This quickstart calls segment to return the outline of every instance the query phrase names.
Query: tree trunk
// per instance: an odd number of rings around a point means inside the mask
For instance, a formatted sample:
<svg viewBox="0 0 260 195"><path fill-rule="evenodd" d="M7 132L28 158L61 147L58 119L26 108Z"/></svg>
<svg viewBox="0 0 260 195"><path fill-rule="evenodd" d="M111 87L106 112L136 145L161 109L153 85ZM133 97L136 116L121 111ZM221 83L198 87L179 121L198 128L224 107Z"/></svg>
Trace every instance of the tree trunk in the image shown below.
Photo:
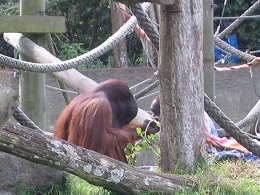
<svg viewBox="0 0 260 195"><path fill-rule="evenodd" d="M7 124L0 132L0 150L33 162L45 165L69 172L80 177L81 178L94 185L101 186L109 190L118 192L121 194L139 194L142 192L154 190L168 194L174 194L181 189L183 184L189 188L195 187L194 182L186 177L182 176L171 175L142 170L100 154L93 151L78 147L63 140L57 139L47 135L40 131L31 129L15 124Z"/></svg>
<svg viewBox="0 0 260 195"><path fill-rule="evenodd" d="M127 48L126 42L126 38L124 38L120 43L113 47L113 54L115 65L115 67L119 68L120 67L128 67ZM112 34L114 34L125 22L122 14L117 5L118 4L113 1L111 3L111 9L112 27Z"/></svg>
<svg viewBox="0 0 260 195"><path fill-rule="evenodd" d="M160 41L159 66L159 75L161 94L161 136L162 166L163 172L169 172L173 173L177 168L186 169L193 169L201 154L202 144L204 140L204 127L203 123L204 119L203 106L203 55L202 51L203 29L203 0L185 0L177 2L173 5L161 5Z"/></svg>

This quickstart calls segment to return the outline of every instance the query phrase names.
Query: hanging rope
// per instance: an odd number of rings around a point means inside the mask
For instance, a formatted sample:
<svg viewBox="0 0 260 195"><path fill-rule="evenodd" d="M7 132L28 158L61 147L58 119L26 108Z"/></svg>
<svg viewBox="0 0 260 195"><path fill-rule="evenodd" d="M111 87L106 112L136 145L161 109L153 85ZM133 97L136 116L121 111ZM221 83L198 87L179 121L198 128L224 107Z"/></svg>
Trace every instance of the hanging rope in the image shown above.
<svg viewBox="0 0 260 195"><path fill-rule="evenodd" d="M154 46L157 50L158 52L159 48L159 34L158 29L154 25L151 20L147 13L143 10L142 5L139 3L132 6L131 5L131 9L134 15L137 17L138 23L139 24L141 28L143 28L145 32L150 39Z"/></svg>
<svg viewBox="0 0 260 195"><path fill-rule="evenodd" d="M223 38L230 33L237 27L246 19L244 18L241 18L237 19L225 29L219 34L218 35L218 36L221 40ZM241 16L247 16L251 15L258 9L260 5L260 1L258 1L254 3L249 9L244 12Z"/></svg>
<svg viewBox="0 0 260 195"><path fill-rule="evenodd" d="M120 29L104 42L100 45L94 49L87 53L70 60L65 61L58 63L43 64L27 62L11 58L4 55L0 54L0 64L13 68L29 71L42 73L51 72L57 72L67 70L73 68L75 68L80 65L91 61L102 55L112 48L117 44L128 34L129 34L137 23L137 21L136 17L132 16Z"/></svg>
<svg viewBox="0 0 260 195"><path fill-rule="evenodd" d="M260 146L259 142L254 141L253 139L248 136L245 132L241 131L239 127L235 124L219 109L215 103L211 101L209 97L205 94L204 97L204 104L205 110L212 119L222 128L231 136L242 145L247 149L257 156L260 157Z"/></svg>
<svg viewBox="0 0 260 195"><path fill-rule="evenodd" d="M225 51L227 51L227 52L232 54L238 57L239 58L243 59L249 62L253 61L255 58L256 57L252 55L245 52L243 52L233 47L224 41L219 38L220 37L215 36L214 39L215 44L219 47Z"/></svg>

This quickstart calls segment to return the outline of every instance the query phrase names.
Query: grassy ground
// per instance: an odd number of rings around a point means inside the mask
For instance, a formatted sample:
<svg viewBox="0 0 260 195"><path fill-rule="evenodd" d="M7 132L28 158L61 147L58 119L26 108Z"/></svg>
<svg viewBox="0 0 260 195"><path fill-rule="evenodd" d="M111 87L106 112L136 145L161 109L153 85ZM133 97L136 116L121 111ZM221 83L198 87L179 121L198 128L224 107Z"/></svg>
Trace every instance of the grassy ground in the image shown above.
<svg viewBox="0 0 260 195"><path fill-rule="evenodd" d="M181 191L178 195L199 194L222 195L260 195L260 162L247 163L240 161L223 161L225 162L220 162L213 165L208 166L207 168L199 169L193 177L198 181L198 188L196 192L190 192L184 188L182 193Z"/></svg>
<svg viewBox="0 0 260 195"><path fill-rule="evenodd" d="M196 192L192 192L185 188L185 185L181 192L177 193L177 195L207 195L260 195L260 162L256 163L247 163L240 161L224 161L203 168L199 168L191 177L195 179L198 183L198 188ZM50 188L32 189L28 187L20 185L17 185L17 194L22 195L111 195L114 194L100 187L95 186L91 185L75 176L70 175L67 179L64 185L60 186L53 186ZM152 193L144 193L147 194L154 194Z"/></svg>

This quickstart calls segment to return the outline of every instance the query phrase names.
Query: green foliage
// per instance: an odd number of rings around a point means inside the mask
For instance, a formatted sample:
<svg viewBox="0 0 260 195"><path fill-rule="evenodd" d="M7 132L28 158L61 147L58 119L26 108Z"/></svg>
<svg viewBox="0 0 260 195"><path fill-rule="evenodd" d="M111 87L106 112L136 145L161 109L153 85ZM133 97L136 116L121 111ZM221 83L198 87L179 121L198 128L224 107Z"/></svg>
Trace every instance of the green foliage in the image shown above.
<svg viewBox="0 0 260 195"><path fill-rule="evenodd" d="M104 189L104 188L97 186L92 185L87 182L84 180L76 176L69 174L66 178L66 184L65 182L66 188L67 190L65 195L86 195L90 194L97 195L109 195L111 194L110 191Z"/></svg>
<svg viewBox="0 0 260 195"><path fill-rule="evenodd" d="M111 36L112 30L111 13L109 0L98 0L100 1L92 0L77 0L79 1L71 0L46 0L46 15L59 16L66 16L66 33L62 34L56 34L52 36L54 41L56 52L59 55L69 57L62 53L58 53L63 51L64 44L75 43L82 43L81 48L87 51L89 51L104 42L107 38ZM129 66L141 66L143 58L142 53L142 46L138 37L133 32L127 37L128 56L129 62L130 60ZM19 15L19 0L4 0L0 2L0 14ZM112 51L110 51L100 57L98 61L79 67L83 70L85 67L100 68L113 67L114 63L110 60L112 55ZM10 47L6 45L1 37L0 40L0 53L10 56L12 56L12 50L8 51Z"/></svg>
<svg viewBox="0 0 260 195"><path fill-rule="evenodd" d="M15 194L24 195L87 195L91 194L96 195L111 195L113 194L109 191L104 189L104 188L96 186L90 184L84 180L79 178L79 177L69 174L68 174L64 180L64 183L50 186L34 187L29 186L22 183L16 182L10 185L15 191Z"/></svg>
<svg viewBox="0 0 260 195"><path fill-rule="evenodd" d="M84 49L87 50L94 48L103 42L109 37L111 33L110 28L111 30L111 21L110 12L109 1L104 1L87 0L89 1L81 0L76 1L74 0L49 0L47 4L48 9L47 13L50 15L64 15L66 18L66 24L67 32L65 33L66 41L61 36L61 40L70 42L75 43L84 43L83 46Z"/></svg>
<svg viewBox="0 0 260 195"><path fill-rule="evenodd" d="M141 41L140 41L138 36L134 33L132 33L127 36L128 57L129 61L129 66L138 67L143 65L143 51Z"/></svg>
<svg viewBox="0 0 260 195"><path fill-rule="evenodd" d="M82 47L83 44L81 43L74 43L70 44L64 43L61 45L61 51L59 57L62 60L66 60L74 58L84 53L85 52L83 48Z"/></svg>
<svg viewBox="0 0 260 195"><path fill-rule="evenodd" d="M99 45L105 41L111 34L111 20L110 11L111 13L109 2L108 0L102 0L98 1L92 0L84 1L86 0L48 0L46 8L48 15L64 15L66 18L66 26L67 30L65 34L61 35L56 35L54 38L55 45L57 50L57 53L62 52L64 44L73 43L83 43L79 46L86 52L91 50ZM113 67L114 63L111 50L98 59L94 61L87 64L82 65L77 69L96 68L102 68ZM68 59L69 55L64 58ZM78 52L79 55L82 52Z"/></svg>
<svg viewBox="0 0 260 195"><path fill-rule="evenodd" d="M61 49L59 57L62 60L66 60L74 58L87 52L83 48L83 43L75 43L67 44L69 43L64 43L61 45ZM105 68L112 67L114 63L113 58L112 56L109 56L107 65L104 64L99 58L95 60L85 64L83 64L77 67L77 69L88 69L101 68Z"/></svg>
<svg viewBox="0 0 260 195"><path fill-rule="evenodd" d="M19 0L3 0L1 1L0 2L0 15L19 15Z"/></svg>
<svg viewBox="0 0 260 195"><path fill-rule="evenodd" d="M146 135L146 132L144 131L139 127L137 127L136 130L137 134L141 137L141 141L137 143L134 145L130 143L127 144L127 146L124 151L128 162L128 164L133 165L135 164L135 158L137 154L141 151L148 150L152 150L158 157L158 162L160 159L161 151L159 145L158 147L159 136L157 133L156 135L154 134ZM158 121L157 126L160 127L160 123ZM146 125L149 126L149 125L150 124Z"/></svg>
<svg viewBox="0 0 260 195"><path fill-rule="evenodd" d="M260 24L260 18L255 18L253 19L245 19L244 22L235 29L234 29L233 33L237 35L240 50L244 51L248 48L251 50L259 50L260 48L260 36L259 38L260 29L258 28ZM224 11L224 16L239 16L243 14L246 10L254 4L258 0L252 0L250 1L246 0L228 0L227 3L226 7ZM218 6L215 10L214 16L220 16L223 8L223 5L224 1L222 0L215 0L214 3ZM215 29L219 23L219 20L215 21L214 22L214 23ZM258 15L259 15L259 9L253 14ZM226 21L232 22L235 20L228 20Z"/></svg>

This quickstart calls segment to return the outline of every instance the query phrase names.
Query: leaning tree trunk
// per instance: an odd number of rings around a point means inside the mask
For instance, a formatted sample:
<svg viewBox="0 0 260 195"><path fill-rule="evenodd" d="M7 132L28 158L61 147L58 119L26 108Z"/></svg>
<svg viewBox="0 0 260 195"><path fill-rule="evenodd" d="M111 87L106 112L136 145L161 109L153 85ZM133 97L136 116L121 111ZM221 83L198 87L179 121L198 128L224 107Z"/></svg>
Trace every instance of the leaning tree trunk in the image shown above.
<svg viewBox="0 0 260 195"><path fill-rule="evenodd" d="M40 130L32 129L12 123L4 125L17 107L18 105L18 97L13 89L0 87L0 150L33 162L45 165L69 172L80 177L90 183L95 185L102 186L107 189L118 192L121 194L139 194L142 192L153 190L163 192L166 194L173 194L181 189L184 183L186 187L191 188L196 187L195 182L184 176L170 175L141 170L116 160L100 154L93 151L78 147L63 140L49 136Z"/></svg>
<svg viewBox="0 0 260 195"><path fill-rule="evenodd" d="M203 0L184 0L178 1L173 5L161 5L160 41L159 68L159 75L161 94L161 134L162 168L163 172L174 172L175 168L189 169L193 169L199 157L204 138L203 131L203 67L202 38L203 32Z"/></svg>
<svg viewBox="0 0 260 195"><path fill-rule="evenodd" d="M9 124L4 126L4 128L0 129L0 150L28 160L37 163L45 165L69 172L80 177L90 183L97 186L101 186L109 190L117 192L121 194L138 194L153 190L167 194L174 194L182 189L183 185L188 188L192 189L196 186L195 182L187 177L183 176L164 174L138 169L129 165L90 150L87 150L81 147L78 147L65 141L51 137L37 130L30 129L16 124Z"/></svg>

